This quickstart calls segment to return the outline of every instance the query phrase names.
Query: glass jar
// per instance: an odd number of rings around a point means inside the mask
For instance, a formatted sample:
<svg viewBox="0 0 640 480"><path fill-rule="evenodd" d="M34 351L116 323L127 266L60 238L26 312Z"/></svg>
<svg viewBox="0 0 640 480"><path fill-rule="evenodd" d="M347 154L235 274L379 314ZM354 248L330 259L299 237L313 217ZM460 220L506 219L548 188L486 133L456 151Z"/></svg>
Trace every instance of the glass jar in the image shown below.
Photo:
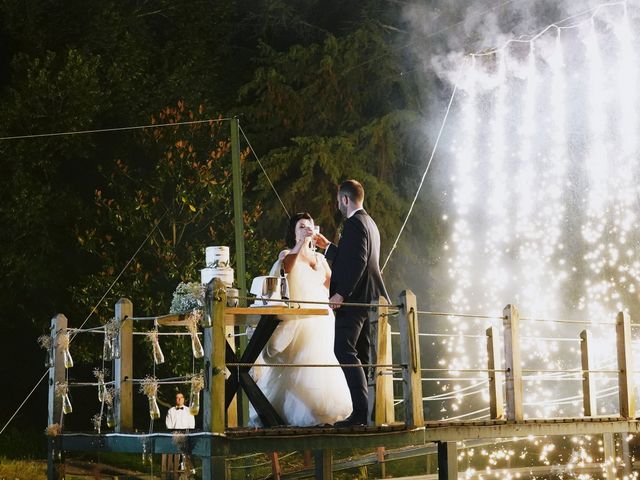
<svg viewBox="0 0 640 480"><path fill-rule="evenodd" d="M63 351L63 356L64 364L65 368L72 368L74 365L73 361L69 348L64 348Z"/></svg>
<svg viewBox="0 0 640 480"><path fill-rule="evenodd" d="M152 346L154 362L156 364L160 364L164 363L165 359L164 355L162 351L159 343L157 339L152 342Z"/></svg>
<svg viewBox="0 0 640 480"><path fill-rule="evenodd" d="M192 416L196 416L199 412L200 408L200 400L199 391L195 391L192 389L190 394L189 407L189 412Z"/></svg>
<svg viewBox="0 0 640 480"><path fill-rule="evenodd" d="M72 413L73 408L70 399L67 392L62 395L62 410L64 414L68 414Z"/></svg>
<svg viewBox="0 0 640 480"><path fill-rule="evenodd" d="M150 417L152 420L156 420L160 418L160 414L159 405L158 407L156 396L150 396L148 397L149 407L149 411Z"/></svg>
<svg viewBox="0 0 640 480"><path fill-rule="evenodd" d="M112 405L107 405L106 419L106 423L108 428L113 428L115 425L115 417Z"/></svg>
<svg viewBox="0 0 640 480"><path fill-rule="evenodd" d="M204 350L197 333L192 333L191 336L192 350L194 358L202 358L204 355Z"/></svg>

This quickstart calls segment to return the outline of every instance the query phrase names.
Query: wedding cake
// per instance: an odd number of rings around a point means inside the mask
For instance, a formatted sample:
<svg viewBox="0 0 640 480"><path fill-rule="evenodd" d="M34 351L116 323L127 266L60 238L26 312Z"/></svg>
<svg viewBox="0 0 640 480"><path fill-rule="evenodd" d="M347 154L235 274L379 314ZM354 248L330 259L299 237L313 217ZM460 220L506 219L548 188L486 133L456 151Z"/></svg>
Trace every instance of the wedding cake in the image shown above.
<svg viewBox="0 0 640 480"><path fill-rule="evenodd" d="M205 255L206 267L200 270L202 284L207 284L214 278L219 278L226 287L232 287L234 280L234 271L230 266L229 246L211 246L205 248Z"/></svg>

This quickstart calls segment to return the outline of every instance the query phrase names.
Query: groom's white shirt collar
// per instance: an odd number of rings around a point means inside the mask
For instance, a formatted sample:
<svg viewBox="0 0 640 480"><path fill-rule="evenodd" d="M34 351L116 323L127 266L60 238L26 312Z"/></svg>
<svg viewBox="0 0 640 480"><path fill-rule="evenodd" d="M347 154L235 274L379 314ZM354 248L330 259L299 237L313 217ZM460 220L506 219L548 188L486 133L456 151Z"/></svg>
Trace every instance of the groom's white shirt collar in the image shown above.
<svg viewBox="0 0 640 480"><path fill-rule="evenodd" d="M364 210L363 207L360 207L358 208L351 212L351 214L346 218L351 218L351 217L356 214L355 213L361 210Z"/></svg>

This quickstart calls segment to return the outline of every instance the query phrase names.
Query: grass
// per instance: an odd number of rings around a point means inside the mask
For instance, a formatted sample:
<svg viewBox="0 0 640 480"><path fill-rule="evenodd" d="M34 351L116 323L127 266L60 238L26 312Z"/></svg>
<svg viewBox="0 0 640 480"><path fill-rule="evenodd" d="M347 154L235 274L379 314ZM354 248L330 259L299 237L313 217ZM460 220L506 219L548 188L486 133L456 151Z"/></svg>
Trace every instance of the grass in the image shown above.
<svg viewBox="0 0 640 480"><path fill-rule="evenodd" d="M46 462L43 460L18 460L8 459L5 457L0 457L0 479L5 480L31 480L46 479L47 473Z"/></svg>

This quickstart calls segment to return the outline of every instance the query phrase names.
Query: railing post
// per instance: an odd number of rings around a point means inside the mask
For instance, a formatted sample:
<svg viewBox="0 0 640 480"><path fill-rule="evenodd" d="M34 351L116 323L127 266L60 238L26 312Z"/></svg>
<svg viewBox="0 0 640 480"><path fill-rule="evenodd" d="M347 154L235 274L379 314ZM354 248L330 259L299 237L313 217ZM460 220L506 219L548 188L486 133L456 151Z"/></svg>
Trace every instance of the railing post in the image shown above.
<svg viewBox="0 0 640 480"><path fill-rule="evenodd" d="M386 374L386 368L372 367L369 371L368 379L369 419L373 419L375 426L393 422L393 395L392 376ZM391 364L390 333L388 322L388 307L382 306L376 310L372 310L369 315L370 321L370 334L371 362L377 364ZM388 303L384 297L380 297L379 304L384 305Z"/></svg>
<svg viewBox="0 0 640 480"><path fill-rule="evenodd" d="M225 427L225 379L226 357L226 330L224 318L227 301L226 294L226 289L220 280L216 278L213 282L207 285L207 293L205 297L209 303L205 307L211 314L211 327L203 328L203 344L205 363L204 375L205 381L203 404L203 430L209 432L224 433ZM225 457L220 456L202 455L202 479L219 478L229 478Z"/></svg>
<svg viewBox="0 0 640 480"><path fill-rule="evenodd" d="M226 412L227 418L227 427L238 427L239 423L238 407L238 403L239 395L235 395L229 405ZM236 347L235 332L234 326L226 326L225 331L226 335L225 336L226 340L234 351Z"/></svg>
<svg viewBox="0 0 640 480"><path fill-rule="evenodd" d="M587 330L583 330L580 334L581 344L581 360L583 380L582 379L583 393L583 404L584 416L587 417L593 416L597 414L597 396L595 380L590 371L594 365L591 346L592 340L591 333Z"/></svg>
<svg viewBox="0 0 640 480"><path fill-rule="evenodd" d="M206 431L217 433L225 433L225 383L226 353L226 331L225 324L226 290L220 279L214 279L213 292L210 296L212 317L212 327L204 329L205 351L205 376L208 380L205 384L205 393L203 427Z"/></svg>
<svg viewBox="0 0 640 480"><path fill-rule="evenodd" d="M605 479L608 480L616 480L615 469L615 460L616 456L614 439L612 434L614 433L608 432L603 434L604 467Z"/></svg>
<svg viewBox="0 0 640 480"><path fill-rule="evenodd" d="M55 390L56 382L65 382L65 375L62 349L57 342L57 336L59 332L65 330L68 325L68 319L62 314L58 314L51 319L50 329L51 347L54 353L51 358L52 362L49 368L48 395L48 425L52 425L55 423L62 425L62 403L61 398L56 395ZM57 467L58 463L56 448L57 443L54 438L48 438L48 445L47 472L47 480L57 480L59 476Z"/></svg>
<svg viewBox="0 0 640 480"><path fill-rule="evenodd" d="M517 308L513 305L507 305L503 311L504 344L506 371L505 379L506 391L506 418L510 421L519 421L523 420L522 383L522 373L519 338L519 314Z"/></svg>
<svg viewBox="0 0 640 480"><path fill-rule="evenodd" d="M126 298L122 298L115 304L115 320L118 324L118 330L120 349L120 356L114 359L114 378L115 396L114 400L115 408L115 432L133 431L133 322L130 317L133 317L133 309L132 302Z"/></svg>
<svg viewBox="0 0 640 480"><path fill-rule="evenodd" d="M333 469L333 449L324 449L315 451L315 476L316 480L331 480L333 477L332 473Z"/></svg>
<svg viewBox="0 0 640 480"><path fill-rule="evenodd" d="M627 419L635 417L635 395L633 381L633 360L631 346L631 341L630 318L628 313L624 312L618 312L616 320L617 356L618 361L619 395L619 407L621 416Z"/></svg>
<svg viewBox="0 0 640 480"><path fill-rule="evenodd" d="M404 401L405 409L405 422L408 427L420 427L424 425L424 419L422 393L421 367L416 296L409 290L401 292L400 299L401 306L399 314L399 322L401 353Z"/></svg>
<svg viewBox="0 0 640 480"><path fill-rule="evenodd" d="M498 333L493 325L486 330L487 342L488 370L490 403L490 419L504 419L504 405L503 390L504 374L498 370L502 369L502 364L498 342Z"/></svg>
<svg viewBox="0 0 640 480"><path fill-rule="evenodd" d="M50 332L52 347L54 350L53 362L49 369L48 410L48 424L61 423L62 407L62 401L60 397L56 396L55 391L55 386L57 382L61 383L65 381L65 373L62 348L58 345L57 338L58 333L67 329L68 323L66 316L62 314L58 314L51 319Z"/></svg>
<svg viewBox="0 0 640 480"><path fill-rule="evenodd" d="M457 445L455 441L447 441L445 442L437 442L438 470L438 480L457 480L458 476L457 467Z"/></svg>

